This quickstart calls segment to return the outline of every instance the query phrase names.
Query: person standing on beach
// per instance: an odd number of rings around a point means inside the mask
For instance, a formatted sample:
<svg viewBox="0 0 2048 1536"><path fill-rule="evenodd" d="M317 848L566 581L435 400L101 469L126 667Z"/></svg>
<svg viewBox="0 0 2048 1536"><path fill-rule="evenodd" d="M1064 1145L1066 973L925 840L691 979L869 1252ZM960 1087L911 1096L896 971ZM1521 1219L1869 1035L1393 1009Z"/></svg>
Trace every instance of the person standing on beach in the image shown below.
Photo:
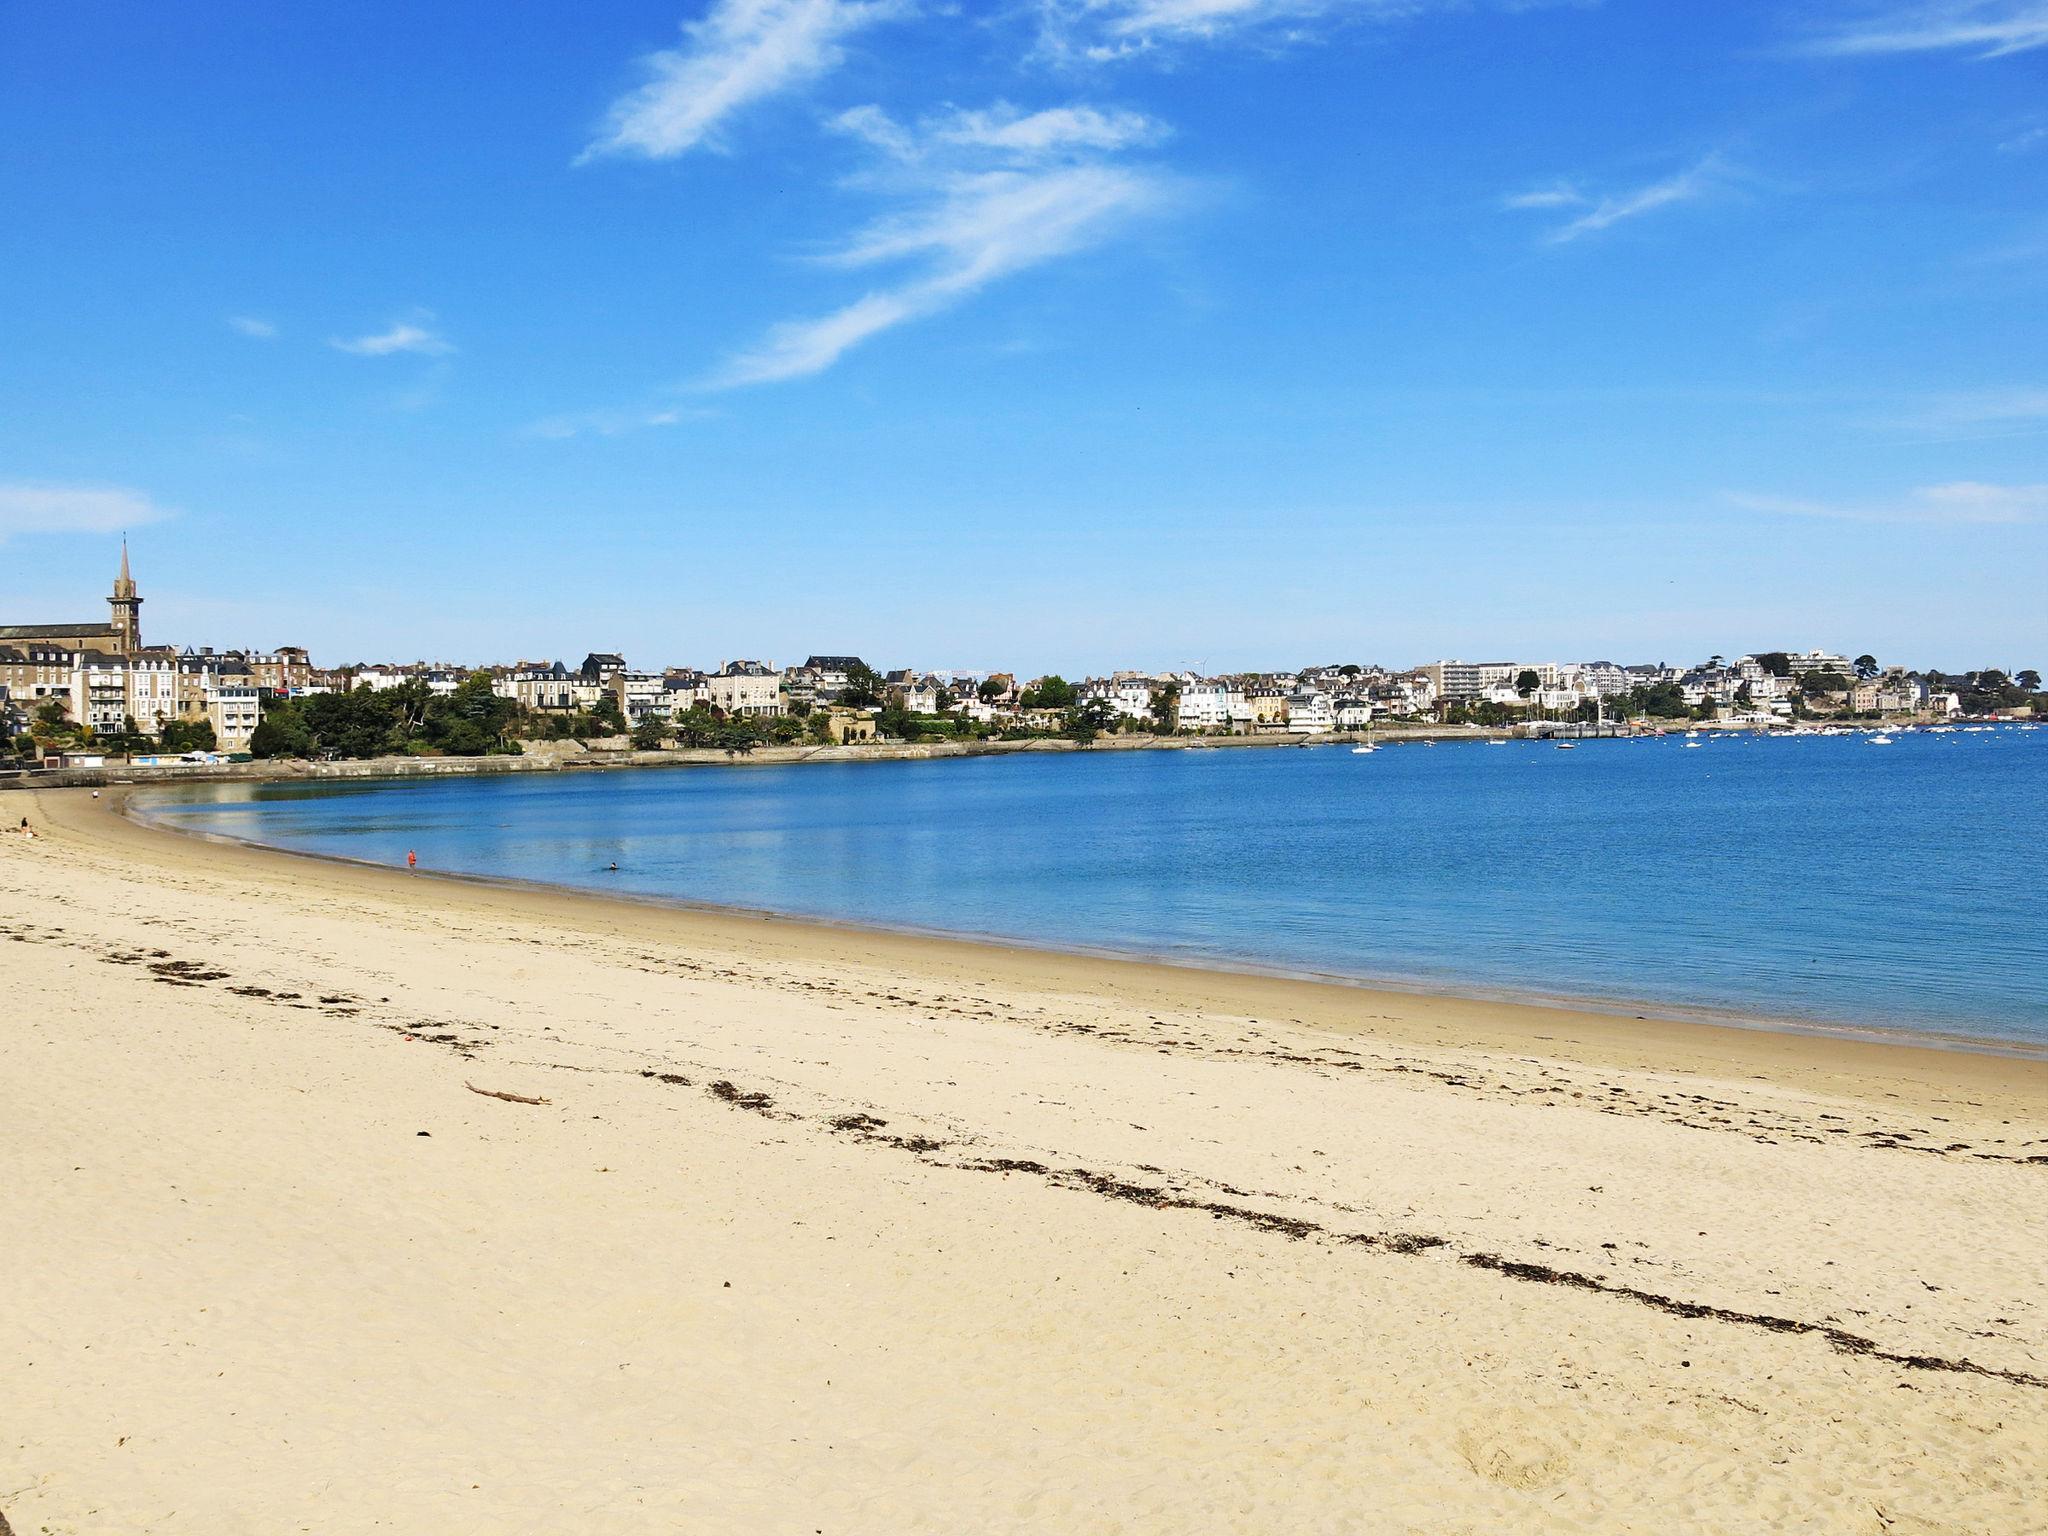
<svg viewBox="0 0 2048 1536"><path fill-rule="evenodd" d="M418 861L416 851L412 850L408 850L407 859L407 864L409 871L416 871Z"/></svg>

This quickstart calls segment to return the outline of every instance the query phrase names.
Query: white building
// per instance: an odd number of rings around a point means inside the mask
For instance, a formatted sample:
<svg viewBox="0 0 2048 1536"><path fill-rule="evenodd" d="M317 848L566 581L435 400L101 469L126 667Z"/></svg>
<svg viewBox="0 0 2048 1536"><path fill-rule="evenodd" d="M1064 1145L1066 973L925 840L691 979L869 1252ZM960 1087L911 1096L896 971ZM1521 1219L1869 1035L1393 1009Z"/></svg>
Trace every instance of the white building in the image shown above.
<svg viewBox="0 0 2048 1536"><path fill-rule="evenodd" d="M207 716L214 729L217 749L224 752L244 752L260 719L260 690L253 685L217 684L207 689L205 699Z"/></svg>
<svg viewBox="0 0 2048 1536"><path fill-rule="evenodd" d="M1234 700L1243 705L1243 695L1224 680L1189 677L1182 682L1179 704L1179 723L1182 728L1201 731L1220 731L1229 729L1232 723L1231 707Z"/></svg>
<svg viewBox="0 0 2048 1536"><path fill-rule="evenodd" d="M623 670L611 675L612 691L629 726L638 724L651 716L668 717L670 702L663 675L658 674Z"/></svg>
<svg viewBox="0 0 2048 1536"><path fill-rule="evenodd" d="M727 715L737 717L777 717L787 712L781 674L768 663L742 660L722 663L719 671L706 680L709 704Z"/></svg>
<svg viewBox="0 0 2048 1536"><path fill-rule="evenodd" d="M1336 721L1333 696L1319 691L1304 691L1289 695L1286 701L1287 709L1286 724L1289 731L1301 734L1321 734L1335 729Z"/></svg>

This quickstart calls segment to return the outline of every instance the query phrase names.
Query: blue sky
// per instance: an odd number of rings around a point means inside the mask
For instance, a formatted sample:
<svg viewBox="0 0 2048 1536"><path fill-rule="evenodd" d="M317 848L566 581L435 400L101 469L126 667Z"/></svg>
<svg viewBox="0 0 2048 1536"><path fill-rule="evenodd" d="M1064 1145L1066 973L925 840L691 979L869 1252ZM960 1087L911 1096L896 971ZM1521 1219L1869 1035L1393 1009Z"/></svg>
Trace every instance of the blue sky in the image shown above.
<svg viewBox="0 0 2048 1536"><path fill-rule="evenodd" d="M643 665L854 650L883 665L1065 669L1488 656L1662 658L1817 644L1936 666L2039 665L2048 651L2048 0L1666 5L1521 0L810 0L305 6L20 0L0 20L0 614L19 621L95 614L126 527L152 640L308 646L325 660L424 655L479 660L621 648Z"/></svg>

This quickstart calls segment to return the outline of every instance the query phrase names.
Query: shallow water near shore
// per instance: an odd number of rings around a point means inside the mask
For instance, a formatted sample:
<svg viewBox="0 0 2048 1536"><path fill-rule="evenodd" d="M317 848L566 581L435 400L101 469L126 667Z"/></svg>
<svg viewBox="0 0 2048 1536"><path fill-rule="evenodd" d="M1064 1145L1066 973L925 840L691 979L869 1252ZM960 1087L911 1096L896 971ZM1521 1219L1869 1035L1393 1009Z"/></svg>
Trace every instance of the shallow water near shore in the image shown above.
<svg viewBox="0 0 2048 1536"><path fill-rule="evenodd" d="M311 853L402 865L409 848L431 869L862 923L1423 987L2048 1044L2048 884L2038 824L2048 789L2048 730L1904 735L1886 748L1856 736L1595 741L1567 753L1539 743L1393 745L1365 757L1341 747L1241 752L1155 752L451 778L432 782L208 785L138 795L137 811L161 824Z"/></svg>

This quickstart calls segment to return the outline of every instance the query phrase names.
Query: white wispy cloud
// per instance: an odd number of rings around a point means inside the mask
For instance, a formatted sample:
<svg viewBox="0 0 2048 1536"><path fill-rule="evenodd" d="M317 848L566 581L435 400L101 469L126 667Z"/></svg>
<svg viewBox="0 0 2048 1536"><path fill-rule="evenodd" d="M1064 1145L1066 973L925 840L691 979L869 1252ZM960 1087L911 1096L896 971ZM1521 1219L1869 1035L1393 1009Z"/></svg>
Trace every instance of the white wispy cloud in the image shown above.
<svg viewBox="0 0 2048 1536"><path fill-rule="evenodd" d="M529 424L525 430L527 435L552 440L565 440L581 436L615 437L643 430L662 428L715 417L719 412L699 407L665 406L659 407L571 412L543 418Z"/></svg>
<svg viewBox="0 0 2048 1536"><path fill-rule="evenodd" d="M1584 205L1587 200L1584 194L1567 183L1508 195L1502 199L1502 206L1511 210L1547 210Z"/></svg>
<svg viewBox="0 0 2048 1536"><path fill-rule="evenodd" d="M262 318L248 315L236 315L228 317L228 325L240 334L253 339L268 340L277 338L280 330L274 323Z"/></svg>
<svg viewBox="0 0 2048 1536"><path fill-rule="evenodd" d="M1843 56L1965 51L1986 59L2048 47L2048 0L1926 0L1922 3L1865 10L1825 31L1804 45L1807 52Z"/></svg>
<svg viewBox="0 0 2048 1536"><path fill-rule="evenodd" d="M2005 485L1971 481L1960 481L1915 488L1892 501L1875 503L1824 502L1783 497L1734 494L1728 499L1747 510L1787 516L1871 523L1962 526L2023 524L2048 520L2048 484Z"/></svg>
<svg viewBox="0 0 2048 1536"><path fill-rule="evenodd" d="M741 108L809 82L836 67L843 59L842 41L855 32L905 11L902 0L716 0L700 21L684 24L685 46L648 55L642 62L650 78L612 104L603 130L583 152L578 162L615 153L669 159L709 141L723 122Z"/></svg>
<svg viewBox="0 0 2048 1536"><path fill-rule="evenodd" d="M173 515L141 491L119 487L27 482L0 482L0 542L17 533L110 533L155 522Z"/></svg>
<svg viewBox="0 0 2048 1536"><path fill-rule="evenodd" d="M1217 38L1228 33L1331 17L1400 18L1442 5L1428 0L1040 0L1041 15L1048 36L1067 48L1077 48L1084 56L1107 57L1162 41Z"/></svg>
<svg viewBox="0 0 2048 1536"><path fill-rule="evenodd" d="M1341 24L1389 24L1433 14L1469 10L1476 3L1514 11L1593 3L1599 0L1035 0L1040 23L1039 50L1042 56L1064 63L1102 63L1190 45L1223 45L1238 42L1267 46L1319 40Z"/></svg>
<svg viewBox="0 0 2048 1536"><path fill-rule="evenodd" d="M330 338L329 346L351 355L377 357L406 353L438 356L453 353L454 346L425 323L432 317L423 313L414 319L397 321L382 331L351 338Z"/></svg>
<svg viewBox="0 0 2048 1536"><path fill-rule="evenodd" d="M1547 233L1546 244L1568 243L1653 212L1702 198L1725 182L1727 171L1717 156L1709 155L1690 167L1650 184L1594 197L1564 182L1509 195L1502 206L1514 210L1554 211L1577 208L1585 210Z"/></svg>
<svg viewBox="0 0 2048 1536"><path fill-rule="evenodd" d="M1066 106L1028 114L1002 103L982 111L952 111L907 127L871 106L840 115L833 125L881 150L887 164L860 181L900 203L820 258L825 264L850 269L909 263L910 275L821 316L787 321L772 327L758 345L732 359L708 381L715 389L793 379L824 371L853 347L896 326L946 310L999 279L1102 243L1136 216L1159 209L1172 197L1167 179L1152 170L1111 162L1115 151L1158 141L1164 126L1135 113Z"/></svg>
<svg viewBox="0 0 2048 1536"><path fill-rule="evenodd" d="M2038 436L2048 432L2048 388L2020 387L1952 393L1923 400L1879 423L1887 431L1927 437L1937 441L1961 441Z"/></svg>

